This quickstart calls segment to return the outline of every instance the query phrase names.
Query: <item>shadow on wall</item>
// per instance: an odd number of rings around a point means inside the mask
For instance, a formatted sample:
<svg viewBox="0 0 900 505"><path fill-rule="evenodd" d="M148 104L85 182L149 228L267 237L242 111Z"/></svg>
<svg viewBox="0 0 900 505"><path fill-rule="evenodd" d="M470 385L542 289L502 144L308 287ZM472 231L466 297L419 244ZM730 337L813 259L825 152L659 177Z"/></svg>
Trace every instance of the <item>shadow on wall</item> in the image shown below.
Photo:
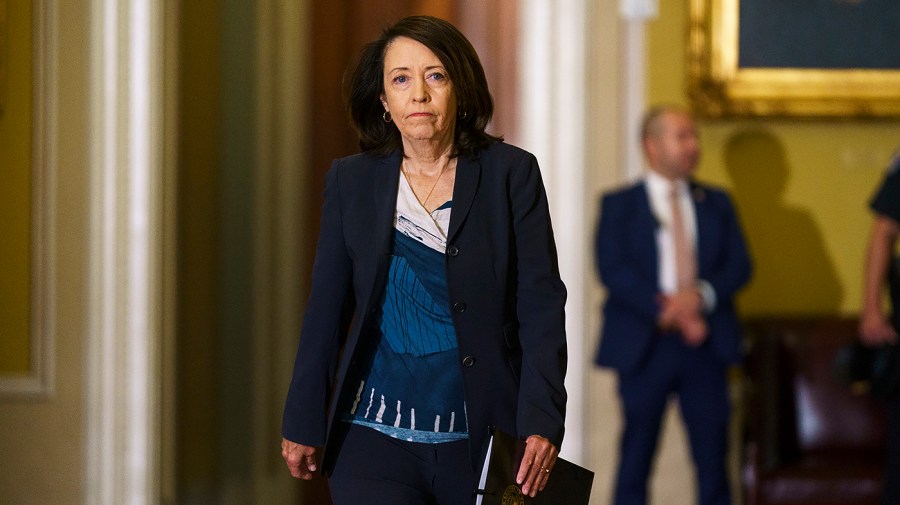
<svg viewBox="0 0 900 505"><path fill-rule="evenodd" d="M782 145L774 135L762 129L738 130L726 143L724 154L726 168L735 188L734 195L754 261L754 276L752 282L740 297L742 311L747 315L796 314L831 314L837 312L842 300L843 292L819 227L808 211L792 205L784 200L784 194L790 178L791 171Z"/></svg>

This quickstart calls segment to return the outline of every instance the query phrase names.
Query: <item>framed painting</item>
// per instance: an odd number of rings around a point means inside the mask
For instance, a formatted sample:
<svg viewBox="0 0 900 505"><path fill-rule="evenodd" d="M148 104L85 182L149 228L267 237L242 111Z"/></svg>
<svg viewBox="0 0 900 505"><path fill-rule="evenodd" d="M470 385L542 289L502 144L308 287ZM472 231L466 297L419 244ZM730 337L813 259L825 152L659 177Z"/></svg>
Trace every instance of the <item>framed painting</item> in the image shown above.
<svg viewBox="0 0 900 505"><path fill-rule="evenodd" d="M688 95L693 108L701 117L781 116L786 117L900 117L900 19L900 2L892 0L690 0L688 71Z"/></svg>

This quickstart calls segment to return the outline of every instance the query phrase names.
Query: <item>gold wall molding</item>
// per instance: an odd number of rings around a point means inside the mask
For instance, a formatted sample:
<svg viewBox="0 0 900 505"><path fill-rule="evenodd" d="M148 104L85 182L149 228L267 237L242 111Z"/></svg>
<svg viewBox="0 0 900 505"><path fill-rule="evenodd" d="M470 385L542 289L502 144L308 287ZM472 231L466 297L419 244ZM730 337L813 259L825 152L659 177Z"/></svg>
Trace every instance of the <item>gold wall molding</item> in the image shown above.
<svg viewBox="0 0 900 505"><path fill-rule="evenodd" d="M7 19L7 9L6 0L0 0L0 114L2 114L4 107L6 91L6 85L7 65L6 61L8 48L7 43L8 38Z"/></svg>
<svg viewBox="0 0 900 505"><path fill-rule="evenodd" d="M56 102L57 84L57 26L53 19L55 8L51 0L35 0L33 15L33 119L32 134L31 257L32 265L31 282L29 356L29 371L23 374L0 374L0 398L50 399L54 392L54 350L56 278L55 249L55 202L57 128ZM0 0L0 16L5 15L4 0Z"/></svg>

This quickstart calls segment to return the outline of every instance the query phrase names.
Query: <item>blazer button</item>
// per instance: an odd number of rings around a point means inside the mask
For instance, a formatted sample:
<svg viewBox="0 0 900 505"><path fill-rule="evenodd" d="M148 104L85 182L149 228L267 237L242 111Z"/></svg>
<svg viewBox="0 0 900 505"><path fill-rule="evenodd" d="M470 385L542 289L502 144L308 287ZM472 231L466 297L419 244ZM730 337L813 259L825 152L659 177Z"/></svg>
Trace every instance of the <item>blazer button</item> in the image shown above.
<svg viewBox="0 0 900 505"><path fill-rule="evenodd" d="M463 358L463 362L464 367L469 368L473 366L475 362L475 358L472 356L467 356Z"/></svg>
<svg viewBox="0 0 900 505"><path fill-rule="evenodd" d="M457 246L453 245L451 245L447 250L447 254L452 257L456 257L459 253L459 250Z"/></svg>
<svg viewBox="0 0 900 505"><path fill-rule="evenodd" d="M466 308L467 308L466 304L461 302L458 302L453 305L454 312L461 313L465 312Z"/></svg>

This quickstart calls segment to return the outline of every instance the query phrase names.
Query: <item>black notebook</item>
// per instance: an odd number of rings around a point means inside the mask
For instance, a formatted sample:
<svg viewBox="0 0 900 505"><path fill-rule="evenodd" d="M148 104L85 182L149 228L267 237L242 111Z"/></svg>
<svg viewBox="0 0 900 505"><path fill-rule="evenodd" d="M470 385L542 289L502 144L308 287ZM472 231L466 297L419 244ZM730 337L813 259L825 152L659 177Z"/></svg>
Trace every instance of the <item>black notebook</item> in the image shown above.
<svg viewBox="0 0 900 505"><path fill-rule="evenodd" d="M515 480L524 451L525 442L520 440L497 429L493 429L492 434L488 442L483 466L476 494L476 505L588 505L594 473L589 470L561 458L557 459L544 490L534 498L523 495Z"/></svg>

